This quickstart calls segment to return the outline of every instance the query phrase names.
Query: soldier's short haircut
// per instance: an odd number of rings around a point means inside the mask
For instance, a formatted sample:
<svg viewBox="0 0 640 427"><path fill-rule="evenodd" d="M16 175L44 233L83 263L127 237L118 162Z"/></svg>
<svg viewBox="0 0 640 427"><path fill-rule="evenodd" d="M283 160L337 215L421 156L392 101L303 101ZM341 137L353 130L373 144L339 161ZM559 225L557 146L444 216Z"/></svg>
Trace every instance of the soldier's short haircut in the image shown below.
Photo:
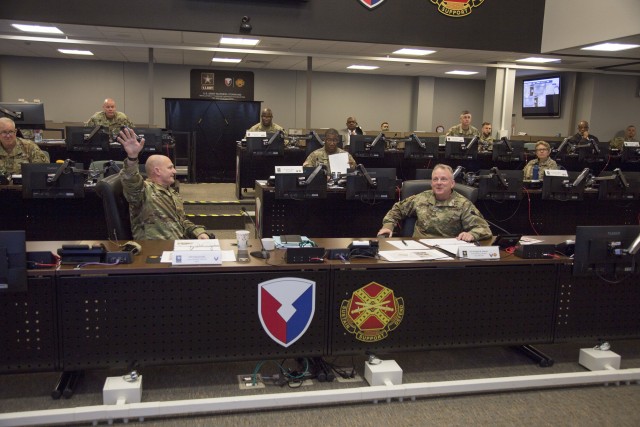
<svg viewBox="0 0 640 427"><path fill-rule="evenodd" d="M453 170L451 167L451 166L444 164L438 164L436 165L435 165L432 171L432 173L438 169L443 169L448 171L452 174L453 174Z"/></svg>
<svg viewBox="0 0 640 427"><path fill-rule="evenodd" d="M332 128L330 128L325 131L325 139L330 135L334 136L339 138L339 133L336 129Z"/></svg>

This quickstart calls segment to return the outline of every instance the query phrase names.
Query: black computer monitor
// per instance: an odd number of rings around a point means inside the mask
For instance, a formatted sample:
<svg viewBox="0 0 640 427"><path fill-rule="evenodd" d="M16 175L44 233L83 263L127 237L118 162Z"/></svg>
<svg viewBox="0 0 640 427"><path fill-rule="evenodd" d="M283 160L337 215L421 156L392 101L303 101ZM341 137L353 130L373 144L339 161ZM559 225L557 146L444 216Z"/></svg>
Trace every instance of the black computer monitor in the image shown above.
<svg viewBox="0 0 640 427"><path fill-rule="evenodd" d="M304 168L302 173L277 173L275 176L275 199L326 199L327 183L326 171L322 165L314 168Z"/></svg>
<svg viewBox="0 0 640 427"><path fill-rule="evenodd" d="M382 200L394 200L396 196L396 168L375 168L365 169L362 165L358 165L355 169L348 169L346 187L346 200L358 200L371 203Z"/></svg>
<svg viewBox="0 0 640 427"><path fill-rule="evenodd" d="M640 172L624 172L617 168L611 172L608 171L602 172L596 180L599 184L598 193L599 200L635 200L640 199Z"/></svg>
<svg viewBox="0 0 640 427"><path fill-rule="evenodd" d="M383 133L379 133L377 136L369 135L351 135L348 149L352 156L356 157L379 158L383 158L384 156L386 142Z"/></svg>
<svg viewBox="0 0 640 427"><path fill-rule="evenodd" d="M493 143L492 160L495 162L522 162L525 158L524 141L512 140L508 140L505 136L503 138Z"/></svg>
<svg viewBox="0 0 640 427"><path fill-rule="evenodd" d="M573 276L582 276L595 275L606 278L625 276L640 273L639 265L640 257L637 252L640 245L640 225L616 225L614 226L576 226L575 249L573 271Z"/></svg>
<svg viewBox="0 0 640 427"><path fill-rule="evenodd" d="M9 231L0 231L0 293L26 292L27 288L26 247L25 234L24 230L13 230Z"/></svg>
<svg viewBox="0 0 640 427"><path fill-rule="evenodd" d="M0 102L0 117L7 117L11 119L15 122L16 128L33 129L45 129L45 121L44 106L42 103Z"/></svg>
<svg viewBox="0 0 640 427"><path fill-rule="evenodd" d="M84 184L86 180L86 175L82 172L75 171L74 163L67 160L64 164L58 164L42 163L22 164L22 182L23 198L27 199L36 198L80 198L84 197Z"/></svg>
<svg viewBox="0 0 640 427"><path fill-rule="evenodd" d="M574 201L583 200L585 186L589 176L590 170L587 168L580 172L567 172L567 176L559 176L550 174L546 170L543 178L542 195L542 200Z"/></svg>
<svg viewBox="0 0 640 427"><path fill-rule="evenodd" d="M67 150L74 152L107 152L109 149L110 137L109 132L107 127L102 126L89 127L66 126L65 131L65 139Z"/></svg>
<svg viewBox="0 0 640 427"><path fill-rule="evenodd" d="M640 162L640 142L634 141L630 142L625 142L622 149L622 162L627 163L636 163Z"/></svg>
<svg viewBox="0 0 640 427"><path fill-rule="evenodd" d="M281 131L274 133L267 133L265 137L246 137L246 144L247 150L251 155L256 156L265 157L284 156L284 135Z"/></svg>
<svg viewBox="0 0 640 427"><path fill-rule="evenodd" d="M479 182L478 199L499 200L519 200L522 198L523 174L522 170L500 170L496 167L489 170L480 170L478 176Z"/></svg>
<svg viewBox="0 0 640 427"><path fill-rule="evenodd" d="M608 157L609 153L609 142L599 142L591 141L587 144L581 144L585 146L577 147L578 159L580 162L597 163L602 163L606 161Z"/></svg>
<svg viewBox="0 0 640 427"><path fill-rule="evenodd" d="M478 137L467 138L465 137L447 137L445 145L445 158L450 159L457 159L472 160L477 158L479 139Z"/></svg>
<svg viewBox="0 0 640 427"><path fill-rule="evenodd" d="M420 138L413 134L405 141L404 158L409 159L432 159L437 158L439 146L439 137L426 137Z"/></svg>
<svg viewBox="0 0 640 427"><path fill-rule="evenodd" d="M145 143L143 147L143 152L156 153L162 153L162 140L163 128L141 128L137 127L133 129L138 138L145 138Z"/></svg>

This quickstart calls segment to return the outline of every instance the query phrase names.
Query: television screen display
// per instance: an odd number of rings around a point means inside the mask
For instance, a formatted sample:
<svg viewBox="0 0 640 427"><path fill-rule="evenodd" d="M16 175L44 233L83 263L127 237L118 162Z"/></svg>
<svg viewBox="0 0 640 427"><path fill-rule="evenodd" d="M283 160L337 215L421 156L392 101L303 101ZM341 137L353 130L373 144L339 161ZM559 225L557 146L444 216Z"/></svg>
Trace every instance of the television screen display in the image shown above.
<svg viewBox="0 0 640 427"><path fill-rule="evenodd" d="M589 168L580 172L570 172L564 171L546 170L543 178L542 199L545 200L572 201L583 200L585 185L588 178ZM555 173L559 172L566 173L565 177Z"/></svg>
<svg viewBox="0 0 640 427"><path fill-rule="evenodd" d="M495 167L490 170L479 170L479 182L478 199L499 200L519 200L522 198L523 174L522 170L499 170Z"/></svg>
<svg viewBox="0 0 640 427"><path fill-rule="evenodd" d="M88 127L67 126L65 129L65 140L68 151L89 152L106 152L109 150L110 136L107 127L102 126Z"/></svg>
<svg viewBox="0 0 640 427"><path fill-rule="evenodd" d="M608 171L602 172L596 180L599 184L598 191L598 198L601 200L635 200L640 199L640 172L623 172L617 168L612 172Z"/></svg>
<svg viewBox="0 0 640 427"><path fill-rule="evenodd" d="M561 83L561 76L549 76L549 77L530 79L523 79L522 106L522 115L524 118L533 117L560 117Z"/></svg>
<svg viewBox="0 0 640 427"><path fill-rule="evenodd" d="M638 273L639 269L638 263L640 256L632 253L638 250L640 231L640 225L619 225L617 226L580 226L576 227L575 247L573 273L574 276L583 276L594 274L598 276L611 278L611 276L622 277Z"/></svg>
<svg viewBox="0 0 640 427"><path fill-rule="evenodd" d="M479 138L477 137L470 138L462 137L446 137L445 154L445 158L452 159L462 159L471 160L477 158Z"/></svg>
<svg viewBox="0 0 640 427"><path fill-rule="evenodd" d="M524 141L513 140L509 140L506 138L493 142L492 158L493 162L516 163L523 162L525 159Z"/></svg>
<svg viewBox="0 0 640 427"><path fill-rule="evenodd" d="M410 138L405 142L404 157L408 159L432 159L437 158L439 146L439 137L425 137L419 138L413 133Z"/></svg>
<svg viewBox="0 0 640 427"><path fill-rule="evenodd" d="M145 138L145 143L143 149L144 152L155 153L161 153L162 149L162 128L139 128L137 127L133 129L136 135L140 138Z"/></svg>
<svg viewBox="0 0 640 427"><path fill-rule="evenodd" d="M25 103L19 102L15 103L9 102L0 102L0 117L8 117L14 121L17 129L45 129L45 120L44 107L42 103Z"/></svg>

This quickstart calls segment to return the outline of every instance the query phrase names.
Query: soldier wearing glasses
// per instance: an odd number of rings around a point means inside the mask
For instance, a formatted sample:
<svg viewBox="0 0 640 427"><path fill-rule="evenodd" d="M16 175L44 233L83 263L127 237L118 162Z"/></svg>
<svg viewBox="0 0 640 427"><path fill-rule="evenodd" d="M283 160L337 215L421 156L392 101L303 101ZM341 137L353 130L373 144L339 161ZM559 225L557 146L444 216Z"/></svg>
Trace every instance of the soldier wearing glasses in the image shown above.
<svg viewBox="0 0 640 427"><path fill-rule="evenodd" d="M528 162L523 169L523 180L530 181L533 179L533 171L535 166L537 165L539 169L539 179L541 179L544 174L544 170L551 169L559 169L557 163L552 159L550 157L551 148L549 143L541 140L536 143L535 150L537 158Z"/></svg>
<svg viewBox="0 0 640 427"><path fill-rule="evenodd" d="M34 142L17 137L15 123L10 119L4 117L0 119L0 174L4 175L17 174L21 174L21 164L26 163L48 163L48 159L46 155Z"/></svg>

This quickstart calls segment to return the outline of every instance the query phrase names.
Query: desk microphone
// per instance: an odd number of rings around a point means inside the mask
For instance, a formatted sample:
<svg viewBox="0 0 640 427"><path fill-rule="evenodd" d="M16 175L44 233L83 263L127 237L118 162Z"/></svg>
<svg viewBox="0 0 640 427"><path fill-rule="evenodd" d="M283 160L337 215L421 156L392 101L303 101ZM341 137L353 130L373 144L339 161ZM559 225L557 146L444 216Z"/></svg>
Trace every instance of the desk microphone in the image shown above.
<svg viewBox="0 0 640 427"><path fill-rule="evenodd" d="M256 258L263 259L269 259L270 255L266 250L262 242L262 239L258 239L260 243L261 247L261 251L256 251L250 252L250 255ZM254 237L257 237L257 228L255 223L253 219L244 206L241 209L242 214L247 216L250 220L252 224L254 227L255 232Z"/></svg>

